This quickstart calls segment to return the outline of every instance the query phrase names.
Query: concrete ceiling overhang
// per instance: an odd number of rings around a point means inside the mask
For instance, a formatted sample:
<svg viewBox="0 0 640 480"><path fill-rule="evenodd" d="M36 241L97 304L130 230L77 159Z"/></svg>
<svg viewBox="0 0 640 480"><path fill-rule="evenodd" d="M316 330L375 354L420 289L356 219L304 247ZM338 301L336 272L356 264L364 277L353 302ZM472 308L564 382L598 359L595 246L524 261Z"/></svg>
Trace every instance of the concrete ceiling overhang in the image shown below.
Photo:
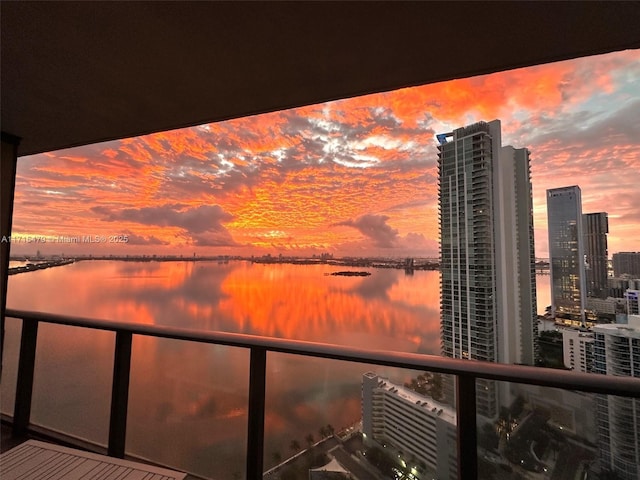
<svg viewBox="0 0 640 480"><path fill-rule="evenodd" d="M628 48L640 48L640 2L283 2L1 2L1 127L4 132L20 137L19 156L266 112L325 101Z"/></svg>

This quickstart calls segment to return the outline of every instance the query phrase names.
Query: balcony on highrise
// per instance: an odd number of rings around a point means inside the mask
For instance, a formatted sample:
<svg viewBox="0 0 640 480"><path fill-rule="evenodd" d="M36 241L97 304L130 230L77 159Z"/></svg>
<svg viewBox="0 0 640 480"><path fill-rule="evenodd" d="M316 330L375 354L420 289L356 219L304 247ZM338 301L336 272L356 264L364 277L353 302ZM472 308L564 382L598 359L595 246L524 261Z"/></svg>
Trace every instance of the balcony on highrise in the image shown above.
<svg viewBox="0 0 640 480"><path fill-rule="evenodd" d="M576 57L640 47L636 32L640 14L636 3L450 3L412 2L366 3L263 3L199 2L195 3L85 2L1 2L0 8L2 27L2 139L0 236L11 236L16 163L23 156L299 106ZM119 457L136 453L128 450L130 375L136 359L131 357L131 344L148 338L238 348L245 352L247 396L246 459L237 469L253 480L263 477L265 393L264 370L273 355L284 354L343 362L438 372L455 376L461 400L457 405L457 475L466 479L478 476L475 390L477 378L639 398L640 389L634 380L575 374L518 366L491 364L411 354L375 351L213 332L196 332L138 325L125 318L98 320L20 311L6 311L9 245L2 242L0 269L3 343L2 366L8 366L9 342L14 342L15 386L10 387L6 367L2 373L3 388L16 389L1 428L20 440L32 435ZM86 418L86 424L108 433L86 441L74 434L80 425L66 425L61 432L36 423L33 413L50 408L46 396L34 398L34 370L42 353L40 339L45 325L84 332L90 338L104 340L112 346L113 376L98 379L99 391L94 392L107 407L102 418ZM87 394L69 390L70 403ZM152 463L171 463L167 458L145 458ZM215 467L203 474L217 479ZM10 330L16 334L10 341L4 332ZM168 442L151 437L150 442Z"/></svg>

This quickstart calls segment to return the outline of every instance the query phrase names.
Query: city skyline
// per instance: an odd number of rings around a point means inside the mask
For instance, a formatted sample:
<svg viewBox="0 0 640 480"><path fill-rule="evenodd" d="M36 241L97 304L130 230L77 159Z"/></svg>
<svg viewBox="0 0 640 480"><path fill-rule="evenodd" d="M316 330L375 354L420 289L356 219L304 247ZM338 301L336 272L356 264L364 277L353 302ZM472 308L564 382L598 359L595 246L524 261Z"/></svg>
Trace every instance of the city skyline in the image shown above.
<svg viewBox="0 0 640 480"><path fill-rule="evenodd" d="M525 147L531 152L536 256L548 257L545 190L566 185L581 184L584 210L609 212L609 252L636 251L640 219L637 205L640 201L633 174L640 157L640 50L632 50L411 88L184 129L19 158L16 182L12 253L36 252L50 253L175 254L261 254L308 255L328 252L337 255L380 256L438 256L436 134L482 120L502 119L504 143ZM51 242L56 236L108 237L126 235L127 243L69 244ZM41 246L27 243L30 236L50 240Z"/></svg>

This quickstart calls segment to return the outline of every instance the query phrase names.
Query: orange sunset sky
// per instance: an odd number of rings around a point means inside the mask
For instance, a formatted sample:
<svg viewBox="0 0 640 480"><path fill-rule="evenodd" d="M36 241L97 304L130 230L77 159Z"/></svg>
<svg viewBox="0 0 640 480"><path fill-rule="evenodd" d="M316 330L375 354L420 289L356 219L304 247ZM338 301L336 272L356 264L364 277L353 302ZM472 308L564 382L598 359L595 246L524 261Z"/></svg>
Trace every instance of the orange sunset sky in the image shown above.
<svg viewBox="0 0 640 480"><path fill-rule="evenodd" d="M609 215L609 254L640 249L640 50L632 50L405 89L178 130L19 158L18 162L11 253L34 253L155 254L308 255L329 252L335 255L438 256L437 157L435 135L480 120L501 119L503 144L529 148L531 155L537 257L547 257L546 189L577 184L582 188L583 212L607 211ZM68 244L58 242L59 237L105 236L105 242ZM128 244L107 242L110 235L127 235ZM36 235L44 244L29 241Z"/></svg>

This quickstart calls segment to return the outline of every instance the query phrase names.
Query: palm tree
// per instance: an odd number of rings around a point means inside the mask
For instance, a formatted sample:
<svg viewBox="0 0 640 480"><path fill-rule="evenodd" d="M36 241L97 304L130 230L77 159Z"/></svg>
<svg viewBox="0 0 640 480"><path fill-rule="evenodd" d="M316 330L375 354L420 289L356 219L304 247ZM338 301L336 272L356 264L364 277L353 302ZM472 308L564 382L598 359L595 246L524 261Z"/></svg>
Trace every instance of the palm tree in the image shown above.
<svg viewBox="0 0 640 480"><path fill-rule="evenodd" d="M437 401L441 400L443 392L442 378L441 374L433 374L431 382L430 390L430 394L433 399Z"/></svg>
<svg viewBox="0 0 640 480"><path fill-rule="evenodd" d="M299 451L301 447L299 442L296 440L292 440L291 444L290 445L290 449L295 452Z"/></svg>
<svg viewBox="0 0 640 480"><path fill-rule="evenodd" d="M329 436L328 430L326 426L322 426L319 430L319 433L321 438L325 438L325 437Z"/></svg>
<svg viewBox="0 0 640 480"><path fill-rule="evenodd" d="M277 451L272 453L272 458L274 462L274 463L278 464L282 461L282 457L280 453L280 452Z"/></svg>
<svg viewBox="0 0 640 480"><path fill-rule="evenodd" d="M310 448L312 446L314 442L314 438L313 434L309 433L305 438L305 440L307 443Z"/></svg>

